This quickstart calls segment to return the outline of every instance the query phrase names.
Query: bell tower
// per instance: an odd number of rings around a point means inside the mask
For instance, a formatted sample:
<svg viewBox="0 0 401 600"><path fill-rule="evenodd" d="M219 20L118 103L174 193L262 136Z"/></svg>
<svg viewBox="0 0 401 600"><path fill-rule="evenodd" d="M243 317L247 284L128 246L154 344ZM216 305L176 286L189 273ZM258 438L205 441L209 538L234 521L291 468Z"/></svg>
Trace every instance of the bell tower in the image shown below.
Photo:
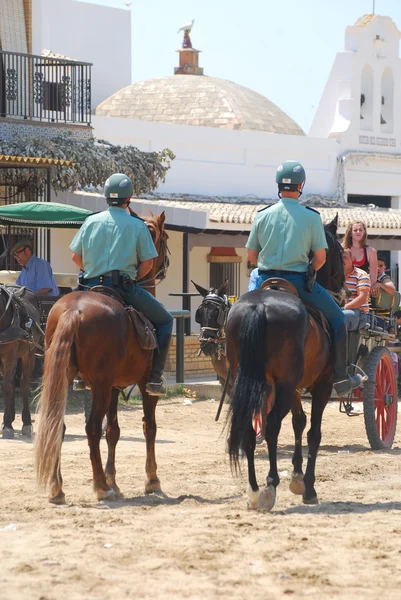
<svg viewBox="0 0 401 600"><path fill-rule="evenodd" d="M401 34L391 18L373 14L362 16L353 26L345 28L345 48L343 52L338 53L314 118L309 134L318 137L332 137L344 144L355 148L359 146L371 151L377 151L381 148L395 148L401 145L401 121L398 111L394 109L401 104L401 62L399 56L399 42Z"/></svg>

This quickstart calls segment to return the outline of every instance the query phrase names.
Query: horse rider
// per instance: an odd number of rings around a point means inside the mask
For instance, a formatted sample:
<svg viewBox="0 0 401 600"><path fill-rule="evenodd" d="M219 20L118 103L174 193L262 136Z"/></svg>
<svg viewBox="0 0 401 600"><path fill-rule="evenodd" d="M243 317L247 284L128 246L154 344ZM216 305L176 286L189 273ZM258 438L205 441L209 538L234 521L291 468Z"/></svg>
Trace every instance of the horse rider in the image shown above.
<svg viewBox="0 0 401 600"><path fill-rule="evenodd" d="M358 374L351 376L347 375L348 357L348 347L344 313L327 291L310 277L313 272L319 270L326 261L327 242L322 222L319 213L311 208L300 205L298 201L302 193L306 178L305 171L302 165L295 161L285 161L278 168L276 174L279 202L260 210L253 224L246 246L248 250L248 261L258 265L259 271L258 289L264 280L273 277L280 277L290 282L295 286L302 301L320 310L326 318L331 329L334 366L333 364L334 387L339 397L348 394L362 383L362 377ZM309 254L314 255L310 263Z"/></svg>
<svg viewBox="0 0 401 600"><path fill-rule="evenodd" d="M125 302L146 315L155 326L158 346L154 353L152 370L146 388L148 394L158 396L166 394L166 383L163 373L168 354L173 325L173 317L156 298L138 284L137 280L143 279L152 267L153 261L158 255L149 231L144 221L138 217L134 217L128 214L127 210L133 191L133 184L130 178L123 174L117 173L110 176L105 183L104 192L109 208L105 211L88 217L74 238L70 246L73 261L84 273L80 281L81 285L88 288L101 284L113 288L121 295Z"/></svg>

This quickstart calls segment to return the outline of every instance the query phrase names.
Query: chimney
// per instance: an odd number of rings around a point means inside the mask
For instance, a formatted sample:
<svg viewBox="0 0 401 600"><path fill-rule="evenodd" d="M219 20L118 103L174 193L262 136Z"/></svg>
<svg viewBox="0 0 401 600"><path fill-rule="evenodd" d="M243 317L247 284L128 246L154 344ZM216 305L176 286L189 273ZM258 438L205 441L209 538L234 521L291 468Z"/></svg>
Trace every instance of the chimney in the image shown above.
<svg viewBox="0 0 401 600"><path fill-rule="evenodd" d="M203 75L203 68L199 68L199 55L200 51L193 48L188 29L184 33L182 48L178 50L179 54L179 67L174 68L174 74L177 75L183 74L184 75Z"/></svg>

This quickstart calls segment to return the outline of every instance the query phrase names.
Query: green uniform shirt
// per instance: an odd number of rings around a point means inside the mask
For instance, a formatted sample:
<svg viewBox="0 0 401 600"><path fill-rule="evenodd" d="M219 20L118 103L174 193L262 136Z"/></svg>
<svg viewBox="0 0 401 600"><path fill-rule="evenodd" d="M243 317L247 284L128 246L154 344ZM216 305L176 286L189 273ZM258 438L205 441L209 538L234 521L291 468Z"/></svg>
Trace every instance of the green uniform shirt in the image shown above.
<svg viewBox="0 0 401 600"><path fill-rule="evenodd" d="M246 246L249 249L259 252L258 261L258 269L263 270L277 270L305 272L309 261L308 255L310 251L328 248L323 226L319 213L304 207L297 200L290 198L282 198L278 203L258 213L253 224Z"/></svg>
<svg viewBox="0 0 401 600"><path fill-rule="evenodd" d="M85 269L84 276L88 278L109 274L114 270L119 270L123 274L128 275L135 281L138 263L157 257L157 252L146 224L140 219L130 216L124 209L110 206L108 210L89 217L84 223L75 236L70 246L71 250L82 256L83 264Z"/></svg>

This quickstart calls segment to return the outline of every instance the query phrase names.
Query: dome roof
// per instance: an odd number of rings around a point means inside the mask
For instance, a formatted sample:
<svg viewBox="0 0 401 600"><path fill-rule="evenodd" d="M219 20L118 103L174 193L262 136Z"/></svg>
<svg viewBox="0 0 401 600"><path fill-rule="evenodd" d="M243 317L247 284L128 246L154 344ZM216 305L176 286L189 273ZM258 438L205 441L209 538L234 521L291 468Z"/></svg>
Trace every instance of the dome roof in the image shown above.
<svg viewBox="0 0 401 600"><path fill-rule="evenodd" d="M96 108L96 115L189 125L241 130L249 130L292 135L305 135L302 129L285 113L266 98L258 93L233 82L212 77L182 74L135 83L113 94Z"/></svg>

